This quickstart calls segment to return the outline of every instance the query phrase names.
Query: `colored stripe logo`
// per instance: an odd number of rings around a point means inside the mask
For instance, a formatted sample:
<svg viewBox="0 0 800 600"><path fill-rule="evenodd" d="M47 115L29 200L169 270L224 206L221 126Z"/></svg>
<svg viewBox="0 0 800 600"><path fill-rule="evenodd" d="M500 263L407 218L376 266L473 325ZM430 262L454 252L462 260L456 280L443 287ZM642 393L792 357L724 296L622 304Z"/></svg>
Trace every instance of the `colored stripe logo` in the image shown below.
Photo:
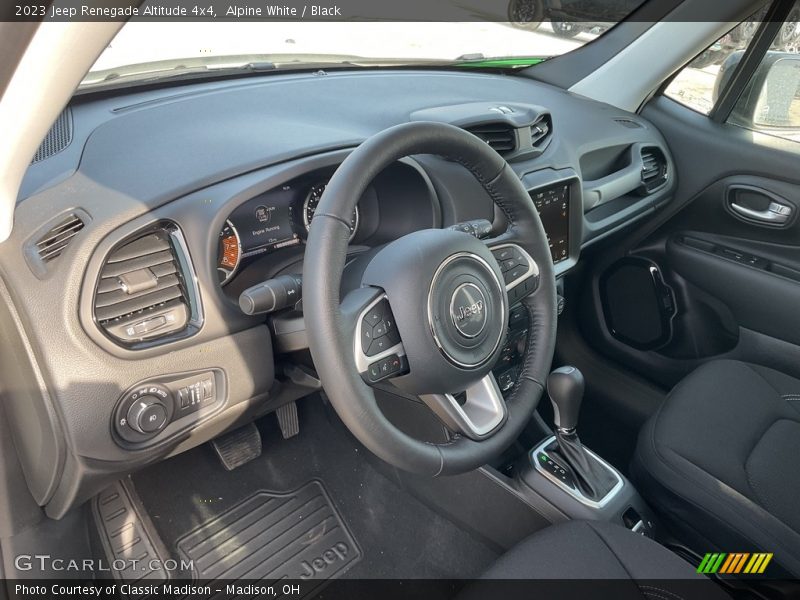
<svg viewBox="0 0 800 600"><path fill-rule="evenodd" d="M696 572L704 574L763 574L773 557L773 553L706 553Z"/></svg>

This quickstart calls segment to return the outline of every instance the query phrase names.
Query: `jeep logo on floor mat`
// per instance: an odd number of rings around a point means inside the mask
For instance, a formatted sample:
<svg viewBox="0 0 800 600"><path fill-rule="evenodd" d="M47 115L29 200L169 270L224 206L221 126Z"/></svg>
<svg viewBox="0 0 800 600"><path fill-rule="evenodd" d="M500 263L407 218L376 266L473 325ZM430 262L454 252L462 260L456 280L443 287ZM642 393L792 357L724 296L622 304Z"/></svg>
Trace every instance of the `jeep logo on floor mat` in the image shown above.
<svg viewBox="0 0 800 600"><path fill-rule="evenodd" d="M332 566L338 568L337 563L346 563L351 549L343 542L339 542L325 550L318 556L309 560L302 560L301 565L302 571L299 578L306 579L310 579L320 575L326 577L326 571Z"/></svg>

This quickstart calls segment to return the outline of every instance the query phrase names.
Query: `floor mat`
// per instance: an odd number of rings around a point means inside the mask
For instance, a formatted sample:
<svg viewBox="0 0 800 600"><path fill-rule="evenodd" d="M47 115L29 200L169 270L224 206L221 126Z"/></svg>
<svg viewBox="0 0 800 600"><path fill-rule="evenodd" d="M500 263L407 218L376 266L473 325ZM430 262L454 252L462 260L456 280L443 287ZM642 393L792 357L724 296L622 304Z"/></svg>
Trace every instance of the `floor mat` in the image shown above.
<svg viewBox="0 0 800 600"><path fill-rule="evenodd" d="M194 580L249 579L272 582L281 579L325 580L335 578L360 560L361 552L331 501L321 482L312 481L295 491L283 494L266 491L258 492L177 541L177 548L182 558L192 561ZM306 586L303 592L312 593L315 588Z"/></svg>
<svg viewBox="0 0 800 600"><path fill-rule="evenodd" d="M258 495L263 489L272 494L303 490L311 480L322 481L334 511L357 544L361 558L336 573L344 578L463 579L477 576L499 555L499 549L477 539L415 498L376 469L366 457L366 450L352 439L335 416L331 416L318 398L310 398L298 405L301 430L297 436L284 441L274 415L258 422L264 444L262 456L232 471L226 471L208 444L152 466L133 476L136 489L158 532L171 554L176 558L187 552L187 539L208 524L224 518L244 502L263 502L267 497Z"/></svg>

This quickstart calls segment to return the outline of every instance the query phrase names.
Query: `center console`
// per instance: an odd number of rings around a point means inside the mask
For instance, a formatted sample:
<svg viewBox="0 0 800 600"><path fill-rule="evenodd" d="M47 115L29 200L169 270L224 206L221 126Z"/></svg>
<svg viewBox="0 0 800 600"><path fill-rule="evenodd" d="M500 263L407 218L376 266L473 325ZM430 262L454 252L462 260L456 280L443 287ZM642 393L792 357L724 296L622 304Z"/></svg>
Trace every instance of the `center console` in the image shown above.
<svg viewBox="0 0 800 600"><path fill-rule="evenodd" d="M536 503L543 500L558 507L561 512L571 519L601 520L615 522L643 535L653 537L655 533L654 515L630 482L612 466L596 454L582 445L577 432L578 418L584 390L583 376L576 367L567 366L555 370L547 378L547 391L554 408L555 435L548 436L515 462L513 468L518 490Z"/></svg>

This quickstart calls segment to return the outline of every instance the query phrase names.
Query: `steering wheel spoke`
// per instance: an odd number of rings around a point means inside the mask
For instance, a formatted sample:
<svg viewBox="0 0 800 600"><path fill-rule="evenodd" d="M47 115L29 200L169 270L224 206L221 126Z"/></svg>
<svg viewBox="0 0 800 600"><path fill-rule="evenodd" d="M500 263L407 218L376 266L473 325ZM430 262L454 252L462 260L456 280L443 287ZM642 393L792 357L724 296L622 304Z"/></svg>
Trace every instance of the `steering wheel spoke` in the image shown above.
<svg viewBox="0 0 800 600"><path fill-rule="evenodd" d="M477 441L485 439L493 434L505 421L507 417L507 408L501 392L493 374L489 373L460 394L437 394L421 395L420 399L437 415L448 428L469 438Z"/></svg>
<svg viewBox="0 0 800 600"><path fill-rule="evenodd" d="M385 292L379 288L365 287L348 294L342 306L343 315L349 315L353 325L353 350L356 367L363 380L371 385L408 373L408 364L406 354L391 307Z"/></svg>
<svg viewBox="0 0 800 600"><path fill-rule="evenodd" d="M539 285L540 273L539 266L522 245L510 238L502 237L486 240L486 243L500 267L506 292L508 296L509 307L519 302L526 297L536 291Z"/></svg>

